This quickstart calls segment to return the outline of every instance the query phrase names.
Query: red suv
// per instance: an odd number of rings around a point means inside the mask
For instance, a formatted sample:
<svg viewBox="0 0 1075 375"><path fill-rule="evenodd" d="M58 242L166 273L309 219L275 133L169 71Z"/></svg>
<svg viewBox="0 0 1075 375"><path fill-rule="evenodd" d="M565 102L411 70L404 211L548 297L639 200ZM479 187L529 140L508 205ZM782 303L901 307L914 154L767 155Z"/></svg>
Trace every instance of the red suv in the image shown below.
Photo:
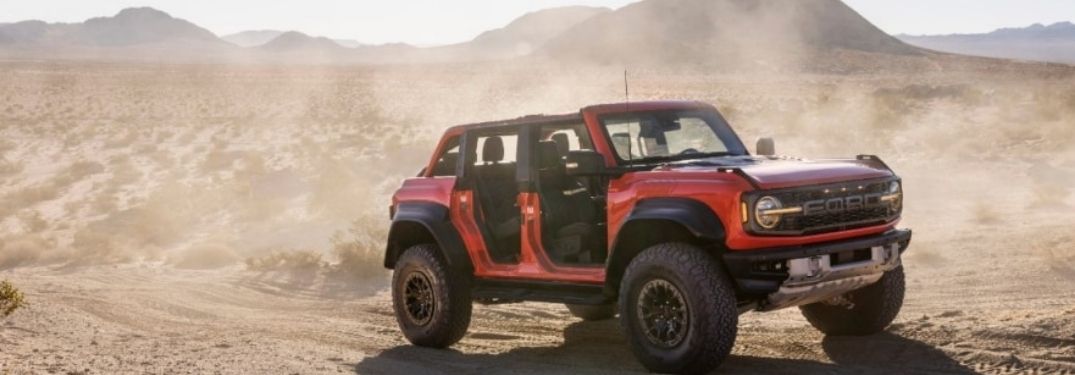
<svg viewBox="0 0 1075 375"><path fill-rule="evenodd" d="M721 114L711 105L695 102L647 102L590 106L572 114L529 116L517 119L448 128L429 163L416 178L407 179L393 197L385 266L394 270L391 293L398 322L407 340L419 346L448 347L463 337L469 325L472 303L535 301L565 303L574 315L590 321L618 316L636 356L649 370L661 372L705 372L718 366L733 348L739 315L748 311L768 311L797 306L813 326L829 335L866 335L883 330L898 315L904 296L904 277L900 257L910 242L911 231L897 228L902 208L901 180L876 156L834 160L809 160L774 156L772 140L762 138L752 156Z"/></svg>

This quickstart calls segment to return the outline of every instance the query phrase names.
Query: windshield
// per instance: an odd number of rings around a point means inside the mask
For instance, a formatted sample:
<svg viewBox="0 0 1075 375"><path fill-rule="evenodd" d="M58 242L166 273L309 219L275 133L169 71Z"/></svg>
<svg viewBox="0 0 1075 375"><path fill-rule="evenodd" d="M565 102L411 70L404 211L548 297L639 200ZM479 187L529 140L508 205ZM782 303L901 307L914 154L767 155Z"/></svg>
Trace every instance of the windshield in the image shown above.
<svg viewBox="0 0 1075 375"><path fill-rule="evenodd" d="M694 110L690 111L670 111L648 112L610 115L600 118L618 158L621 163L645 163L682 160L713 156L746 155L745 147L720 115L714 112Z"/></svg>

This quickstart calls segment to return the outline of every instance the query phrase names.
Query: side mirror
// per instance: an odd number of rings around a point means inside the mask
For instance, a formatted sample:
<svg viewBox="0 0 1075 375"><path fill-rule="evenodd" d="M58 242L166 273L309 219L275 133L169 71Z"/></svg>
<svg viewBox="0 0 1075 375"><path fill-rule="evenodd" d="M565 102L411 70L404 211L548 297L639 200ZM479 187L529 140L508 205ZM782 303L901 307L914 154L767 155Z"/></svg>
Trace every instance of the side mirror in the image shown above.
<svg viewBox="0 0 1075 375"><path fill-rule="evenodd" d="M763 156L772 156L776 155L775 148L775 143L773 139L768 137L764 137L758 139L756 146L756 154Z"/></svg>
<svg viewBox="0 0 1075 375"><path fill-rule="evenodd" d="M594 176L603 174L606 170L604 157L596 151L588 150L582 150L578 151L570 151L566 157L565 167L567 175L572 176Z"/></svg>

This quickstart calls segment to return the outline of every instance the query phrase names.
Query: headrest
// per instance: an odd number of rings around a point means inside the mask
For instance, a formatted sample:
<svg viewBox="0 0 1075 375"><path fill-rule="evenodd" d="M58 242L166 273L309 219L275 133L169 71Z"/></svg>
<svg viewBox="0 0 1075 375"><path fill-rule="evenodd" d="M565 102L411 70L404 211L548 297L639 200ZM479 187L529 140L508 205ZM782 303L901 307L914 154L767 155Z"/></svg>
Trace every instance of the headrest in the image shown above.
<svg viewBox="0 0 1075 375"><path fill-rule="evenodd" d="M558 168L562 166L562 160L558 148L557 142L551 141L540 141L538 144L539 169L544 170L554 168Z"/></svg>
<svg viewBox="0 0 1075 375"><path fill-rule="evenodd" d="M483 146L482 156L483 162L501 162L504 158L504 149L503 140L498 136L493 136L485 139Z"/></svg>
<svg viewBox="0 0 1075 375"><path fill-rule="evenodd" d="M570 144L568 136L566 133L554 133L551 138L556 144L558 152L561 157L566 157L570 149Z"/></svg>

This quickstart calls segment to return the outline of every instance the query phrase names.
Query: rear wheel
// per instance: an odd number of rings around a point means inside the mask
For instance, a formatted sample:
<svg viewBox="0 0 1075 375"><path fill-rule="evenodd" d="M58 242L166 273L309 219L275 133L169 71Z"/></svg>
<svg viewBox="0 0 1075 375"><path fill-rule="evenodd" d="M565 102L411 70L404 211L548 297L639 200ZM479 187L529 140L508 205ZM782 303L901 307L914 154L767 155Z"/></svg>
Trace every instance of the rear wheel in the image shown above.
<svg viewBox="0 0 1075 375"><path fill-rule="evenodd" d="M468 280L464 275L454 275L437 254L437 248L432 244L415 245L404 251L397 262L393 276L392 288L393 304L397 321L405 337L412 343L419 346L439 348L447 347L459 341L465 334L470 322L472 305Z"/></svg>
<svg viewBox="0 0 1075 375"><path fill-rule="evenodd" d="M619 307L621 324L639 361L651 371L666 373L703 373L718 367L732 350L737 333L738 314L734 290L723 270L715 259L701 249L688 244L678 243L667 243L653 246L643 251L629 264L620 287Z"/></svg>
<svg viewBox="0 0 1075 375"><path fill-rule="evenodd" d="M868 335L883 331L895 318L901 309L904 297L905 285L903 268L900 266L884 274L878 282L827 301L800 306L801 312L811 324L820 331L828 335Z"/></svg>
<svg viewBox="0 0 1075 375"><path fill-rule="evenodd" d="M588 305L566 304L566 306L572 315L585 321L597 321L611 319L615 314L615 308L612 304L598 305Z"/></svg>

